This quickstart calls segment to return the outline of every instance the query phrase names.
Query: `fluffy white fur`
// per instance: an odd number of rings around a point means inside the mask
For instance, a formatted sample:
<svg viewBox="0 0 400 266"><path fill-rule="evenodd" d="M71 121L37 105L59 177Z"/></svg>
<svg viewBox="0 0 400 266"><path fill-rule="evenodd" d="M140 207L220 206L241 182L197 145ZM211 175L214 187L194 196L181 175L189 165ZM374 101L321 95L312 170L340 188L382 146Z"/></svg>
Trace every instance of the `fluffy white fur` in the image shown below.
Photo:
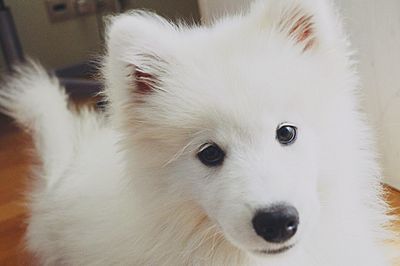
<svg viewBox="0 0 400 266"><path fill-rule="evenodd" d="M42 164L34 189L30 195L31 214L26 239L28 249L35 253L44 265L179 265L368 266L386 266L381 240L386 236L382 225L387 221L385 205L381 201L380 175L368 128L359 112L357 96L358 82L350 57L348 45L336 15L326 1L308 0L270 0L255 2L250 11L217 21L210 27L177 26L151 13L133 12L112 18L107 31L107 54L104 61L105 92L111 103L107 117L85 109L79 113L68 108L66 95L55 78L49 76L37 65L21 67L0 91L0 107L32 132ZM295 247L278 255L259 255L254 250L273 250L283 245L269 244L253 231L251 220L257 209L282 201L295 206L300 214L299 232L289 241ZM195 157L200 146L211 141L217 143L227 152L223 166L208 168ZM290 122L298 127L298 138L292 146L281 146L275 138L276 127L283 122ZM148 89L140 92L139 85ZM147 73L140 77L134 73Z"/></svg>

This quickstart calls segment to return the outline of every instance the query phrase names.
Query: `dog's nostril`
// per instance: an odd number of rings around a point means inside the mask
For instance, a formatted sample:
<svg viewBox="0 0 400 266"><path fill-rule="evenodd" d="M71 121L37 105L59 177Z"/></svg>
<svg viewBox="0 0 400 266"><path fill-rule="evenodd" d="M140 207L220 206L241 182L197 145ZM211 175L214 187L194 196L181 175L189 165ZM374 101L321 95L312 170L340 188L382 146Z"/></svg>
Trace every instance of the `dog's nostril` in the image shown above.
<svg viewBox="0 0 400 266"><path fill-rule="evenodd" d="M290 239L297 231L298 226L299 222L299 216L297 210L292 206L282 204L278 204L266 209L261 210L257 212L252 221L253 226L257 234L263 238L268 242L275 243L281 243L286 241Z"/></svg>

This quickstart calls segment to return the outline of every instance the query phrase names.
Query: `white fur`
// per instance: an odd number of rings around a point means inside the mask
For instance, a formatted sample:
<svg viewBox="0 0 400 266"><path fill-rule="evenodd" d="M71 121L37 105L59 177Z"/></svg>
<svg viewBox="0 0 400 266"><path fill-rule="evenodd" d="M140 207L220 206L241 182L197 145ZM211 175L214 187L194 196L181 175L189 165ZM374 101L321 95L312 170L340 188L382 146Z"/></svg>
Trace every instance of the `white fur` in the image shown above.
<svg viewBox="0 0 400 266"><path fill-rule="evenodd" d="M358 81L350 59L348 44L332 8L325 1L307 0L271 0L256 2L249 12L222 19L210 27L176 26L151 13L134 12L111 18L108 30L108 52L105 58L103 72L111 106L107 118L87 110L77 113L67 107L64 90L37 65L22 67L0 92L0 107L33 133L37 150L43 164L35 190L30 195L31 216L27 233L27 245L45 265L201 265L369 266L387 265L381 242L386 236L382 225L387 222L386 208L381 199L380 173L377 164L369 130L360 114L357 97ZM251 221L256 209L283 201L295 206L300 214L299 232L289 242L296 245L292 249L278 255L256 255L253 250L276 249L282 245L267 243L254 232ZM199 147L210 140L219 144L227 153L223 166L215 168L206 167L195 157ZM298 127L298 138L294 144L284 147L275 140L276 126L283 122L290 122ZM132 73L136 69L157 77L151 94L145 95L138 94ZM292 18L312 17L312 47L299 39Z"/></svg>

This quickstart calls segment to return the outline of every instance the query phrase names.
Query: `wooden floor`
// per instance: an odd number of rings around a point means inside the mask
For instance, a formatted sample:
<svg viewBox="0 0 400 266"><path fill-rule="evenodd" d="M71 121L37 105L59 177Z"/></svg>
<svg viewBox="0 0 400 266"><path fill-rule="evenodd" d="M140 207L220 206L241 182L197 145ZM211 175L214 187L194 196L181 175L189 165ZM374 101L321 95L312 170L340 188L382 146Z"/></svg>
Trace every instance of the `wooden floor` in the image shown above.
<svg viewBox="0 0 400 266"><path fill-rule="evenodd" d="M28 173L28 168L32 158L29 158L27 150L31 145L29 136L10 124L0 117L0 266L17 265L34 265L33 258L23 250L23 246L21 240L25 230L24 219L26 216L26 209L23 205L23 198L22 194L28 185L28 181L26 177ZM388 188L388 200L393 207L397 208L398 215L400 213L400 193L392 189ZM396 225L396 230L400 233L400 220ZM400 266L400 261L394 265ZM399 254L400 252L400 244L399 246Z"/></svg>

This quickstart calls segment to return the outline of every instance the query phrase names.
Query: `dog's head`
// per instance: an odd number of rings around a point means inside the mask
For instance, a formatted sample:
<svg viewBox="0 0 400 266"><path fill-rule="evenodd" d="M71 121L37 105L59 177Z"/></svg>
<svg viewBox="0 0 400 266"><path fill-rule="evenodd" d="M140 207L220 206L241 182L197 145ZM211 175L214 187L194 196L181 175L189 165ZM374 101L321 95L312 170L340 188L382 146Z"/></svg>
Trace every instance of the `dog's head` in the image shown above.
<svg viewBox="0 0 400 266"><path fill-rule="evenodd" d="M340 120L352 111L351 89L354 84L346 53L346 44L335 19L329 11L329 7L321 1L276 0L256 2L247 14L223 19L208 27L176 26L153 14L137 12L116 17L111 22L108 33L108 54L105 65L105 74L115 123L123 128L135 146L137 159L143 169L160 173L162 189L197 203L212 221L219 225L226 238L234 245L250 253L260 255L280 253L301 242L304 237L317 222L322 199L319 192L325 176L331 174L325 160L337 150L333 144L339 138L343 145L352 145L346 136L347 129L352 132L354 126Z"/></svg>

